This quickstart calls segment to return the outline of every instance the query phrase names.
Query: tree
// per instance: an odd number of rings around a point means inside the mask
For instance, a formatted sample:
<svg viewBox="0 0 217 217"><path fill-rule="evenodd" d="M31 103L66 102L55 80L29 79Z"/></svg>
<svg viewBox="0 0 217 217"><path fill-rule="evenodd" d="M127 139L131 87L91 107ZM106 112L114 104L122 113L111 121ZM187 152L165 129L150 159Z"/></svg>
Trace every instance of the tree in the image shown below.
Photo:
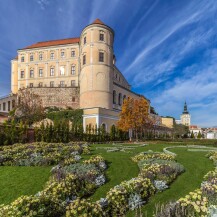
<svg viewBox="0 0 217 217"><path fill-rule="evenodd" d="M195 138L193 131L191 133L191 138Z"/></svg>
<svg viewBox="0 0 217 217"><path fill-rule="evenodd" d="M200 131L199 132L197 136L198 139L201 139L202 137L202 135Z"/></svg>
<svg viewBox="0 0 217 217"><path fill-rule="evenodd" d="M15 119L16 119L20 120L29 125L37 121L39 121L43 119L45 115L44 110L42 103L42 101L39 96L33 93L33 91L26 89L19 92L18 95L19 102L16 108L15 115Z"/></svg>
<svg viewBox="0 0 217 217"><path fill-rule="evenodd" d="M155 108L151 106L150 109L150 113L153 114L158 115L158 114L155 110Z"/></svg>
<svg viewBox="0 0 217 217"><path fill-rule="evenodd" d="M188 137L189 128L187 126L180 124L176 124L175 122L174 127L174 136L177 138Z"/></svg>
<svg viewBox="0 0 217 217"><path fill-rule="evenodd" d="M146 99L141 97L139 100L135 100L132 98L125 99L123 104L121 113L120 114L120 118L118 122L118 128L123 131L127 133L130 129L131 130L135 133L136 137L137 141L138 140L138 136L142 131L142 130L147 122L149 113L148 114L149 104Z"/></svg>

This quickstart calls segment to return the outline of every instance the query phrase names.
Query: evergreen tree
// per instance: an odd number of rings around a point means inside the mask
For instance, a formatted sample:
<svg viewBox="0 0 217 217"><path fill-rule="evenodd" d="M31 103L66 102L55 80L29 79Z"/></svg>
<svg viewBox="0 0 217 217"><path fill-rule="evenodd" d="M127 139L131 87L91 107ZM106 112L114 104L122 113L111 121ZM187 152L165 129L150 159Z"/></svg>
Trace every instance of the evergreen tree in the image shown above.
<svg viewBox="0 0 217 217"><path fill-rule="evenodd" d="M195 138L193 131L191 133L191 138Z"/></svg>
<svg viewBox="0 0 217 217"><path fill-rule="evenodd" d="M110 131L110 139L111 141L115 141L116 139L116 129L115 125L112 125Z"/></svg>
<svg viewBox="0 0 217 217"><path fill-rule="evenodd" d="M198 139L201 139L202 137L202 135L200 131L199 132L197 136Z"/></svg>

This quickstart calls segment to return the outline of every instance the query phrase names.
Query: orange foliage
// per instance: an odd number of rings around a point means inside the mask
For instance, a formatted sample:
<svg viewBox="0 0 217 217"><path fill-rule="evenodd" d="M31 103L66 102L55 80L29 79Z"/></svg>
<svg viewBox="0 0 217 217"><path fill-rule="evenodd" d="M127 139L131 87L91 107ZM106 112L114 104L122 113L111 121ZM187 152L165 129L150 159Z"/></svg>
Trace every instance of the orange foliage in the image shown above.
<svg viewBox="0 0 217 217"><path fill-rule="evenodd" d="M149 104L147 100L141 97L139 100L135 100L132 98L125 99L123 104L121 113L120 114L120 118L118 122L118 128L126 132L130 130L129 129L135 130L137 132L146 124L149 122L149 114L148 112L149 108Z"/></svg>

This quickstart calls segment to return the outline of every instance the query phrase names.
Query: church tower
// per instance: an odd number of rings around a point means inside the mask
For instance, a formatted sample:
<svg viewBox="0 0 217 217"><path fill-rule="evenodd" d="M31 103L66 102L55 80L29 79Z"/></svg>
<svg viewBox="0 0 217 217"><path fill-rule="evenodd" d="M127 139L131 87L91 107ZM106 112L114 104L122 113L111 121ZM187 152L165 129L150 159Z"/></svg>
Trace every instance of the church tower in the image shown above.
<svg viewBox="0 0 217 217"><path fill-rule="evenodd" d="M181 118L181 124L185 125L186 126L190 126L191 124L191 117L188 111L187 104L185 101L184 108L182 115L180 116Z"/></svg>

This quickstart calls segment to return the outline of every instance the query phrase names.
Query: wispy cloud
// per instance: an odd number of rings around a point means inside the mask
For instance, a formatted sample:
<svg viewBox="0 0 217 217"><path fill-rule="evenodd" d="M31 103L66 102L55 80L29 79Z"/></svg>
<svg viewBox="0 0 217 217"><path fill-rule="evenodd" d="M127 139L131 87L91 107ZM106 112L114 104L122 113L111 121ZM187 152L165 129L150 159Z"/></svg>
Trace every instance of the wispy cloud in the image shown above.
<svg viewBox="0 0 217 217"><path fill-rule="evenodd" d="M206 127L208 122L217 124L217 116L214 115L215 111L217 108L217 79L216 75L217 67L217 55L216 57L217 49L213 49L208 51L204 57L205 65L191 66L191 75L187 77L176 78L170 87L169 85L164 91L160 92L152 98L152 101L155 106L160 109L160 112L165 115L171 114L175 114L176 118L181 111L183 102L186 100L189 102L189 106L193 113L193 122ZM207 116L206 114L212 112L213 112L213 115L208 114L209 118L202 121L200 117ZM177 108L179 108L179 113L177 112ZM185 69L189 72L189 68Z"/></svg>
<svg viewBox="0 0 217 217"><path fill-rule="evenodd" d="M42 10L45 10L48 5L49 5L50 1L51 0L37 0L38 5L39 5Z"/></svg>

